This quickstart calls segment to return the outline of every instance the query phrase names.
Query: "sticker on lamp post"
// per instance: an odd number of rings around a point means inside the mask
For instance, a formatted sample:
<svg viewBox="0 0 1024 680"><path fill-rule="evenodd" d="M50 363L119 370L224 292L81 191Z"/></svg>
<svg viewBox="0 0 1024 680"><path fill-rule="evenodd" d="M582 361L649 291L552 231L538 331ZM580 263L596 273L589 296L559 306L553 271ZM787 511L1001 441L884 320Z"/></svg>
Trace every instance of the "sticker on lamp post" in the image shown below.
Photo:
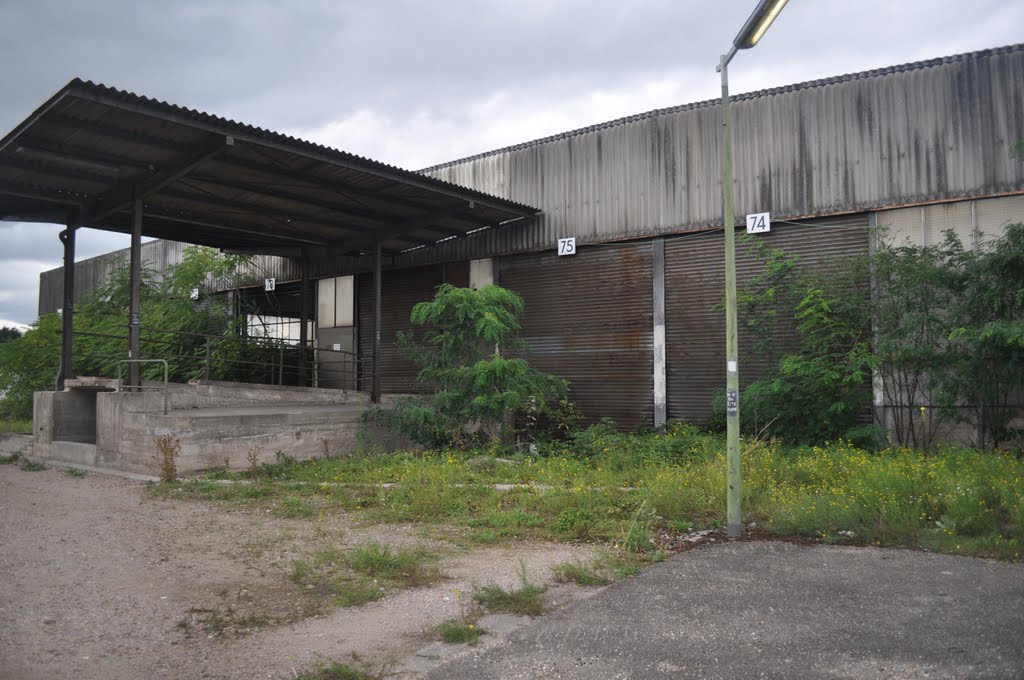
<svg viewBox="0 0 1024 680"><path fill-rule="evenodd" d="M767 233L770 231L770 212L763 212L765 213L749 214L746 217L746 230L748 234Z"/></svg>
<svg viewBox="0 0 1024 680"><path fill-rule="evenodd" d="M562 238L558 239L558 255L563 256L574 255L576 252L576 248L575 237L570 237L568 238Z"/></svg>
<svg viewBox="0 0 1024 680"><path fill-rule="evenodd" d="M265 291L269 292L275 290L276 286L276 282L275 278L265 278Z"/></svg>

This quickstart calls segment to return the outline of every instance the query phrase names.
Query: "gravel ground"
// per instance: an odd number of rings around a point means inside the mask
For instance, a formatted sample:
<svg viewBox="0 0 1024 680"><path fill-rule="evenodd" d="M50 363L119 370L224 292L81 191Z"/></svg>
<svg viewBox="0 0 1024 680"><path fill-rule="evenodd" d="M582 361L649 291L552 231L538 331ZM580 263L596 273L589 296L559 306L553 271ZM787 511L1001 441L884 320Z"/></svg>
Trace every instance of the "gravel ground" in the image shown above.
<svg viewBox="0 0 1024 680"><path fill-rule="evenodd" d="M96 473L76 478L61 470L27 471L5 464L0 474L0 678L293 678L320 659L346 660L354 652L375 668L391 660L414 677L423 660L413 654L436 638L435 626L461 613L467 591L486 582L514 586L522 562L532 582L547 582L552 564L591 557L590 547L532 543L468 550L428 536L416 526L364 525L343 513L302 520L280 518L259 510L155 498L146 493L142 483ZM441 568L449 577L432 586L394 593L377 602L353 608L336 608L306 619L297 617L308 594L286 578L293 559L326 544L348 547L371 540L394 545L425 545L442 555ZM198 627L188 636L181 622L196 619L193 610L229 608L235 613L266 612L296 621L260 627L248 634L214 632ZM561 586L548 592L554 603L583 598L591 592Z"/></svg>

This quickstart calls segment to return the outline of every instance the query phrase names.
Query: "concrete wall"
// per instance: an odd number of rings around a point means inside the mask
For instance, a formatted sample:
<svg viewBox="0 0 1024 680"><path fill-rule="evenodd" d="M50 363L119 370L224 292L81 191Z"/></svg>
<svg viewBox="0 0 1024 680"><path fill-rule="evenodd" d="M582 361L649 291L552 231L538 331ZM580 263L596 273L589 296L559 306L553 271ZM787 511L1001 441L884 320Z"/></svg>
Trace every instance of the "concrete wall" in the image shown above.
<svg viewBox="0 0 1024 680"><path fill-rule="evenodd" d="M361 423L361 416L368 406L366 394L325 389L222 383L203 383L168 386L169 411L164 415L164 394L158 389L136 392L39 392L34 395L34 457L41 460L152 475L159 474L160 460L155 438L171 434L181 447L176 469L182 474L216 468L244 469L249 466L249 452L255 453L258 463L275 462L278 453L300 460L326 456L351 455L376 442L384 448L404 448L407 444ZM147 383L147 389L161 386Z"/></svg>
<svg viewBox="0 0 1024 680"><path fill-rule="evenodd" d="M274 462L278 453L300 460L330 455L349 455L355 451L360 423L359 418L365 407L359 404L341 405L332 404L260 407L230 407L172 411L169 415L149 413L127 413L123 408L126 394L102 394L98 400L111 414L120 413L116 427L105 427L100 430L97 445L97 465L130 472L158 474L160 461L155 439L162 435L173 435L181 446L176 468L182 473L218 468L244 469L249 466L248 455L253 451L259 463Z"/></svg>

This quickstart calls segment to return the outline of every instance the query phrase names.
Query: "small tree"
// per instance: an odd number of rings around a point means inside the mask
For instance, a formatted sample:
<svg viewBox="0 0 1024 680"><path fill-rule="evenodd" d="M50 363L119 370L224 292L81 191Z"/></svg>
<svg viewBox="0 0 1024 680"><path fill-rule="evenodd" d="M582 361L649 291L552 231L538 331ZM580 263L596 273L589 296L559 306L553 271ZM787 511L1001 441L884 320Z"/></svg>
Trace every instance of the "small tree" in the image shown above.
<svg viewBox="0 0 1024 680"><path fill-rule="evenodd" d="M996 447L1020 438L1024 431L1014 423L1020 411L1019 402L1024 392L1024 223L1007 225L1002 237L971 251L957 250L949 263L957 296L951 296L949 340L950 368L943 376L945 392L954 395L961 409L956 411L961 421L970 421L974 415L979 436L979 445Z"/></svg>
<svg viewBox="0 0 1024 680"><path fill-rule="evenodd" d="M890 414L891 435L897 445L929 450L939 429L955 417L957 395L949 392L947 375L952 367L948 341L959 285L949 262L962 258L963 250L960 241L951 233L940 243L928 246L890 244L884 229L877 232L878 246L871 262L875 280L872 313L878 369L885 404Z"/></svg>
<svg viewBox="0 0 1024 680"><path fill-rule="evenodd" d="M421 367L417 379L427 394L400 400L393 410L384 414L388 425L425 445L474 443L482 437L508 433L517 413L549 411L565 401L569 389L566 381L532 368L524 359L508 355L509 351L525 350L525 345L518 336L524 303L516 293L494 285L485 286L479 290L442 284L431 301L419 303L413 309L410 321L426 330L418 341L413 334L398 334L399 349Z"/></svg>

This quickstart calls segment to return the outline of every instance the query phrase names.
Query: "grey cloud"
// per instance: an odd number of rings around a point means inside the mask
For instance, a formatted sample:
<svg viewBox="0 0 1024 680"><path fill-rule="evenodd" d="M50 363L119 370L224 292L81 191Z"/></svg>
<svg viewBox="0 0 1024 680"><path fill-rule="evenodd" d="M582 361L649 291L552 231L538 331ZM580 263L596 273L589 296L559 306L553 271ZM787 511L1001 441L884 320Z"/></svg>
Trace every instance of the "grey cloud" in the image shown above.
<svg viewBox="0 0 1024 680"><path fill-rule="evenodd" d="M57 225L14 223L0 223L0 318L28 324L36 318L39 280L39 273L61 266L63 250L57 236L62 227ZM78 232L76 240L76 257L78 261L127 247L130 241L126 235L90 229L83 229Z"/></svg>

